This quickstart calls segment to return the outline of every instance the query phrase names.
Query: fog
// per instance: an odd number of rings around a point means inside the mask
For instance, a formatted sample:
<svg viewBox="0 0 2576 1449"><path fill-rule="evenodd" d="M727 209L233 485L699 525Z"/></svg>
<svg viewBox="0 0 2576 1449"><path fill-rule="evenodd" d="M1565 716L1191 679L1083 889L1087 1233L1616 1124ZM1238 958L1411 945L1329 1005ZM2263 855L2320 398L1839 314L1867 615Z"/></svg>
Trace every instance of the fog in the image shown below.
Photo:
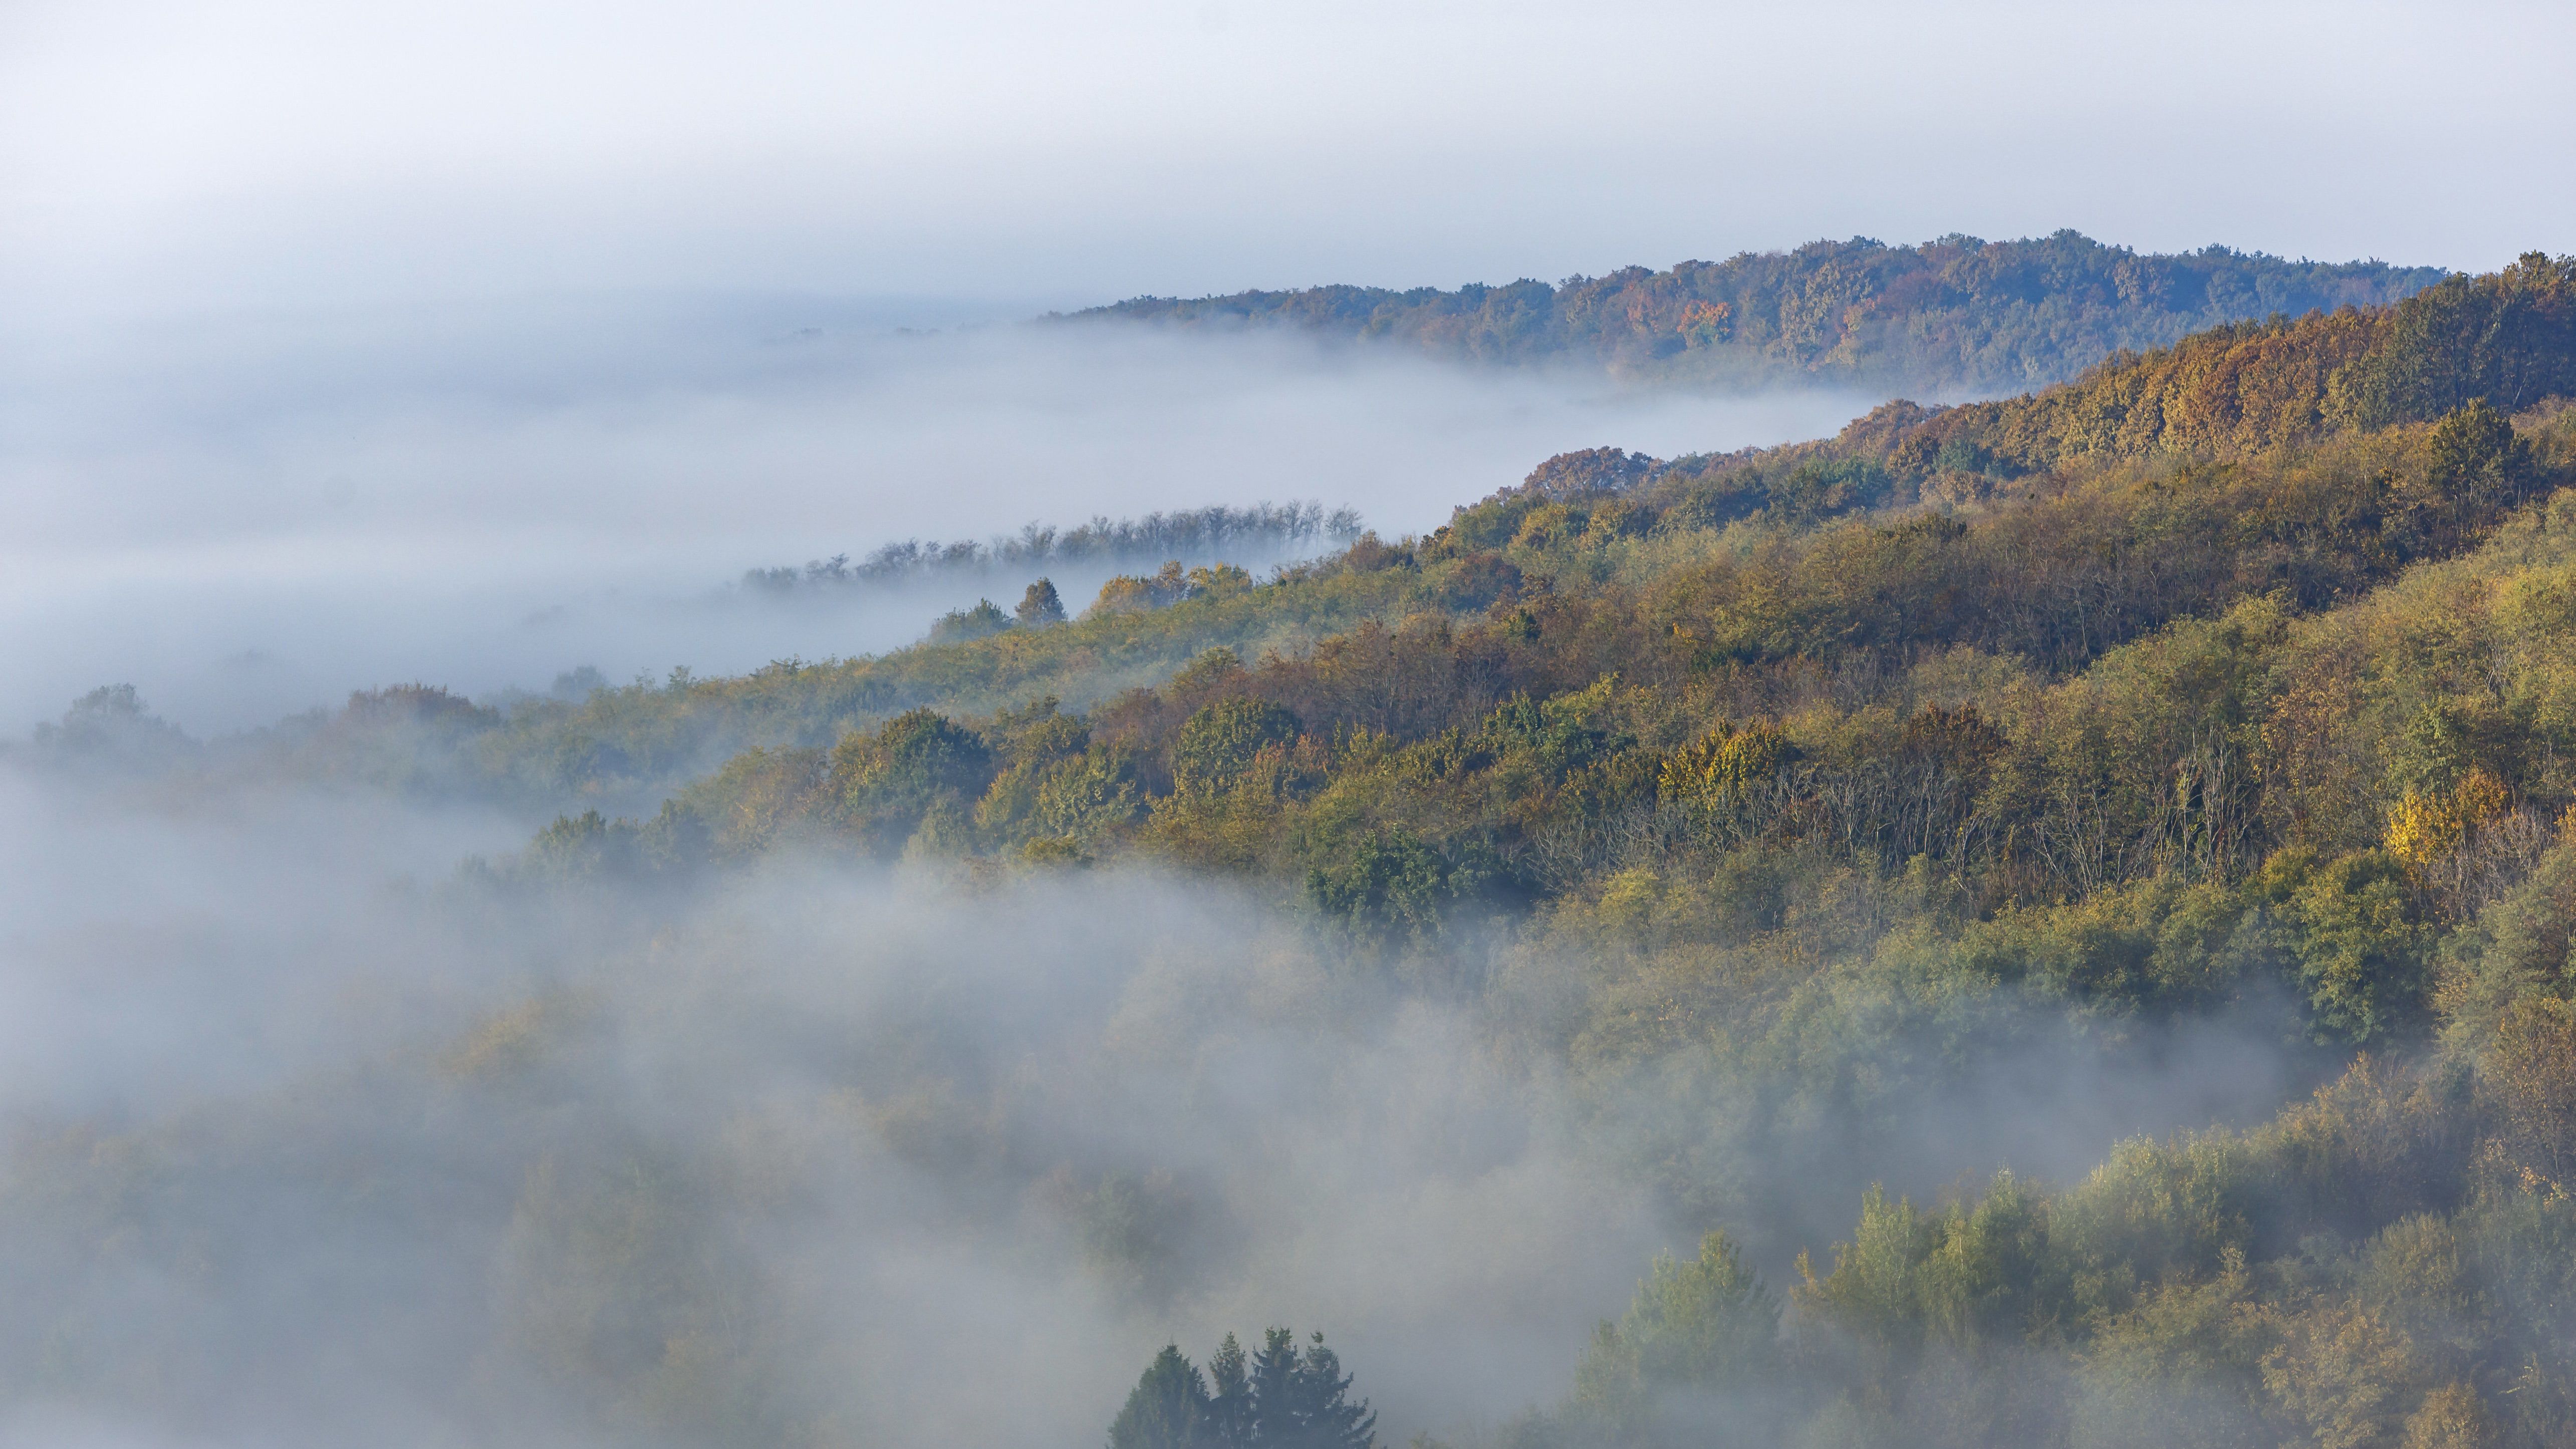
<svg viewBox="0 0 2576 1449"><path fill-rule="evenodd" d="M515 872L525 818L426 798L190 771L51 773L43 749L0 760L0 1276L18 1305L0 1331L0 1443L103 1446L838 1441L1044 1447L1093 1442L1153 1350L1281 1324L1327 1330L1394 1443L1421 1429L1465 1440L1564 1398L1592 1325L1621 1311L1653 1256L1725 1226L1778 1288L1801 1250L1827 1256L1870 1182L1928 1199L2007 1167L2069 1178L2125 1134L2261 1119L2314 1072L2261 1007L2121 1039L2071 1030L2053 1007L2013 1003L1899 1044L1881 1070L1916 1085L1862 1119L1822 1114L1792 1151L1759 1125L1773 1089L1676 1052L1619 1075L1580 1072L1535 1039L1527 1016L1595 963L1465 940L1448 974L1490 989L1423 992L1358 968L1276 895L1146 871L888 870L791 852L651 895ZM113 680L202 736L413 678L488 697L572 670L708 672L896 646L1000 580L771 599L740 574L910 537L987 537L1017 524L1294 497L1356 507L1387 533L1423 529L1559 449L1613 443L1663 455L1827 432L1868 398L1621 393L1596 374L1468 371L1280 334L1195 335L1003 321L911 331L866 303L634 297L501 308L265 314L80 337L11 368L2 457L25 523L7 544L8 707L30 722Z"/></svg>
<svg viewBox="0 0 2576 1449"><path fill-rule="evenodd" d="M554 874L525 846L553 795L465 804L402 768L334 773L249 747L204 771L148 722L113 720L152 748L82 762L24 735L94 687L122 684L202 741L413 680L480 698L896 649L979 597L1010 607L1028 577L954 572L904 587L762 592L744 574L898 544L1261 502L1351 509L1386 537L1425 530L1562 450L1613 445L1662 457L1821 436L1881 399L1824 391L1723 395L1625 389L1597 368L1477 370L1283 333L1186 333L1032 320L1141 293L1550 279L1839 237L2088 234L2148 251L2209 245L2481 268L2566 239L2576 31L2543 5L1900 5L1014 4L92 3L26 0L0 11L0 1015L0 1446L148 1449L658 1444L1093 1446L1154 1350L1282 1325L1327 1331L1393 1445L1422 1430L1483 1449L1515 1414L1563 1403L1594 1326L1625 1308L1654 1257L1724 1227L1776 1291L1848 1234L1869 1183L1930 1201L2006 1168L2066 1180L2127 1134L2260 1121L2335 1064L2291 1045L2281 1002L2141 1025L1999 990L1926 1004L1819 966L1807 1017L1824 1087L1689 1043L1600 1064L1549 1037L1549 1012L1608 969L1539 929L1450 934L1419 980L1333 938L1290 881L1020 859L862 863L846 841L692 866L648 888ZM1053 571L1077 611L1111 565ZM395 758L429 734L390 727L358 744Z"/></svg>
<svg viewBox="0 0 2576 1449"><path fill-rule="evenodd" d="M482 696L590 665L616 681L685 666L703 675L887 649L918 639L936 616L991 592L1007 608L1028 578L960 578L941 588L784 605L727 591L748 568L793 565L909 538L981 540L1022 527L1265 500L1353 507L1386 534L1425 530L1559 450L1614 444L1660 454L1776 442L1832 430L1867 402L1832 392L1745 398L1622 393L1596 373L1481 373L1282 335L1180 336L1139 329L994 323L933 333L898 330L882 308L816 299L622 297L492 307L241 316L45 338L0 366L0 487L17 521L0 551L0 627L15 666L0 689L0 718L21 729L97 683L132 682L169 718L199 732L250 727L381 684L421 679ZM1057 578L1070 608L1088 603L1108 568Z"/></svg>
<svg viewBox="0 0 2576 1449"><path fill-rule="evenodd" d="M1153 1349L1281 1323L1326 1329L1382 1415L1381 1442L1487 1427L1564 1395L1592 1322L1618 1313L1652 1254L1723 1221L1780 1284L1798 1248L1824 1253L1868 1180L1923 1194L1997 1168L2078 1173L2118 1134L2260 1114L2296 1083L2255 1020L2191 1028L2132 1053L2053 1045L2046 1012L1989 1038L2010 1048L1917 1101L1864 1147L1831 1131L1778 1156L1752 1154L1734 1097L1674 1091L1672 1071L1588 1083L1515 1042L1504 981L1489 1002L1393 989L1255 898L1141 871L974 877L788 857L656 898L456 868L460 852L505 850L515 832L485 817L310 792L61 777L0 766L0 912L9 967L0 1089L0 1272L14 1307L0 1327L8 1444L258 1445L659 1442L1092 1443ZM1655 1137L1687 1145L1698 1187L1683 1191Z"/></svg>
<svg viewBox="0 0 2576 1449"><path fill-rule="evenodd" d="M1397 1009L1330 981L1288 928L1243 902L1138 876L961 893L958 883L781 862L676 909L576 891L519 901L452 884L455 850L503 838L476 821L299 796L104 795L7 770L8 1067L0 1093L11 1149L0 1179L12 1226L0 1254L13 1294L9 1378L5 1442L348 1443L546 1442L632 1411L639 1381L616 1341L709 1332L721 1362L698 1419L709 1432L820 1416L856 1441L1036 1445L1086 1441L1164 1336L1327 1322L1409 1415L1451 1414L1558 1376L1598 1297L1617 1296L1659 1237L1643 1193L1590 1171L1547 1082L1496 1059L1450 1011ZM679 1281L620 1290L636 1250L667 1255ZM1102 1219L1117 1184L1147 1194L1141 1227ZM641 1243L599 1242L584 1219L633 1216Z"/></svg>

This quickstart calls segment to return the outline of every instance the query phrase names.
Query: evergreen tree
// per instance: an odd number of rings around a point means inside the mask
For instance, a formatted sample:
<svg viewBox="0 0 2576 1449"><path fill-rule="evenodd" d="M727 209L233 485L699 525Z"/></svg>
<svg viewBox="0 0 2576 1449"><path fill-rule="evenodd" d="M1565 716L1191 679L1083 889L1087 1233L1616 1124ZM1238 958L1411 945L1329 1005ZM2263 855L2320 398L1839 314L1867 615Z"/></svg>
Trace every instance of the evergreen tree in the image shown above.
<svg viewBox="0 0 2576 1449"><path fill-rule="evenodd" d="M1167 1345L1147 1368L1108 1431L1109 1449L1198 1449L1208 1443L1209 1398L1200 1371L1173 1345Z"/></svg>
<svg viewBox="0 0 2576 1449"><path fill-rule="evenodd" d="M1265 1331L1263 1348L1251 1356L1252 1424L1251 1442L1267 1445L1292 1441L1294 1406L1300 1387L1298 1372L1300 1356L1291 1329L1274 1327Z"/></svg>
<svg viewBox="0 0 2576 1449"><path fill-rule="evenodd" d="M1353 1404L1347 1396L1353 1377L1341 1372L1338 1356L1324 1344L1322 1332L1314 1332L1294 1375L1295 1392L1290 1414L1291 1432L1272 1442L1297 1445L1301 1449L1372 1449L1376 1416L1365 1399Z"/></svg>
<svg viewBox="0 0 2576 1449"><path fill-rule="evenodd" d="M1290 1328L1267 1329L1263 1349L1253 1356L1251 1374L1253 1431L1247 1442L1279 1449L1373 1449L1376 1417L1365 1400L1354 1403L1347 1398L1352 1377L1341 1372L1337 1355L1324 1345L1321 1332L1310 1335L1310 1346L1301 1353Z"/></svg>
<svg viewBox="0 0 2576 1449"><path fill-rule="evenodd" d="M1248 1358L1235 1335L1228 1332L1208 1363L1208 1375L1213 1389L1208 1420L1215 1444L1235 1445L1252 1443L1254 1424L1253 1396Z"/></svg>
<svg viewBox="0 0 2576 1449"><path fill-rule="evenodd" d="M1292 1329L1267 1329L1261 1351L1248 1355L1230 1332L1210 1359L1206 1380L1176 1346L1167 1346L1144 1373L1109 1432L1112 1449L1374 1449L1376 1416L1365 1400L1353 1402L1348 1393L1352 1380L1318 1332L1301 1352Z"/></svg>

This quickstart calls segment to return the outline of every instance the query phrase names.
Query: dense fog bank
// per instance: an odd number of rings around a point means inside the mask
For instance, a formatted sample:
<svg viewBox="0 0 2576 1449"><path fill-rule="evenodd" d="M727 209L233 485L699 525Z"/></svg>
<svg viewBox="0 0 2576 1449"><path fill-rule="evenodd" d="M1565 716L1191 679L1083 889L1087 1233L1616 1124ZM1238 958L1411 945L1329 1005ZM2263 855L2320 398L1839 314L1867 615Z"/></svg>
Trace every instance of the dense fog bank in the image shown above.
<svg viewBox="0 0 2576 1449"><path fill-rule="evenodd" d="M1 1331L10 1442L249 1444L544 1442L1088 1442L1153 1348L1281 1323L1326 1327L1396 1434L1493 1424L1563 1396L1592 1322L1616 1313L1653 1252L1728 1225L1777 1281L1799 1248L1823 1249L1867 1180L1925 1191L1996 1167L2080 1172L2116 1135L2268 1110L2293 1070L2252 1026L2193 1028L2132 1050L2052 1040L2045 1013L1977 1033L1999 1056L1921 1078L1933 1090L1886 1122L1824 1118L1787 1150L1743 1130L1751 1083L1712 1081L1682 1053L1630 1078L1589 1078L1531 1047L1524 1026L1585 962L1468 951L1450 967L1482 990L1440 991L1372 969L1256 897L1145 871L854 870L845 860L798 856L647 897L513 863L494 821L369 798L64 778L5 770L9 1012L0 1266L15 1307Z"/></svg>
<svg viewBox="0 0 2576 1449"><path fill-rule="evenodd" d="M1138 875L974 883L789 861L678 903L417 868L476 834L471 822L379 815L363 830L338 801L107 799L10 774L13 864L47 840L52 866L11 873L7 1220L9 1398L25 1443L81 1419L155 1442L450 1442L567 1439L849 1437L900 1442L1061 1443L1114 1408L1128 1362L1170 1336L1327 1319L1406 1413L1431 1418L1562 1373L1565 1350L1659 1239L1645 1193L1586 1167L1555 1087L1482 1043L1457 1013L1333 979L1291 926L1239 900Z"/></svg>
<svg viewBox="0 0 2576 1449"><path fill-rule="evenodd" d="M899 595L789 608L730 589L745 571L866 553L905 538L978 540L1042 525L1265 500L1355 508L1380 531L1422 530L1553 452L1611 442L1659 453L1770 442L1832 429L1866 402L1814 392L1752 398L1622 395L1597 375L1478 376L1378 349L1326 349L1289 337L1194 338L1010 325L905 334L864 309L814 299L620 299L479 309L216 319L20 335L0 380L0 489L20 523L6 546L0 624L18 666L0 697L0 719L36 720L99 682L131 682L190 730L238 729L388 682L424 680L474 694L531 687L585 664L619 680L685 665L703 674L886 649L917 639L936 616L1029 581L958 579ZM1057 580L1077 606L1107 573ZM1277 558L1225 559L1261 571Z"/></svg>

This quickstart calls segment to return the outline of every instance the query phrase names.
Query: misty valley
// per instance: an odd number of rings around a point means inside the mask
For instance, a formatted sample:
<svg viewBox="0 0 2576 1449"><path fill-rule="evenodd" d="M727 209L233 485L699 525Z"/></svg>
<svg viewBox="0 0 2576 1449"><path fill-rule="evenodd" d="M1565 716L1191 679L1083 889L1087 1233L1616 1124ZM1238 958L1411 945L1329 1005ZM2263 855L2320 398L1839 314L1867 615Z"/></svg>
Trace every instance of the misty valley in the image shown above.
<svg viewBox="0 0 2576 1449"><path fill-rule="evenodd" d="M164 357L215 418L128 437L109 403L133 378L15 391L0 460L29 475L190 481L31 509L7 598L28 728L0 747L0 1441L75 1446L642 1445L1372 1449L2539 1449L2576 1444L2576 260L2535 252L2489 274L2109 247L2066 232L2019 242L1839 243L1548 284L1156 298L925 337L723 316L477 335L448 356L279 343L313 375ZM591 393L492 371L540 335L577 354Z"/></svg>

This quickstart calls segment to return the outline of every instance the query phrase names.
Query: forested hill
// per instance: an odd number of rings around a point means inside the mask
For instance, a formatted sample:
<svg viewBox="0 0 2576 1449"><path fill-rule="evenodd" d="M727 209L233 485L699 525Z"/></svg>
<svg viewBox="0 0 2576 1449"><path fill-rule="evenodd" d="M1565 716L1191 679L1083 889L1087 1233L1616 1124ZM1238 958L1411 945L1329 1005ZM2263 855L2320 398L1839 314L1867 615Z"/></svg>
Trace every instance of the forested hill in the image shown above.
<svg viewBox="0 0 2576 1449"><path fill-rule="evenodd" d="M2443 270L2375 262L2321 263L2211 247L2180 255L2141 254L2063 230L2046 238L1991 242L1956 234L1908 248L1868 240L1816 241L1789 252L1744 253L1724 262L1685 261L1659 273L1636 265L1597 278L1409 290L1340 286L1190 299L1143 297L1074 314L1077 318L1123 318L1200 328L1280 323L1336 338L1384 339L1452 359L1507 363L1579 360L1639 378L1748 382L1821 379L1948 397L2012 391L2066 380L2114 352L2159 347L2220 323L2398 301L2442 279Z"/></svg>
<svg viewBox="0 0 2576 1449"><path fill-rule="evenodd" d="M1708 1234L1698 1254L1651 1263L1626 1314L1565 1345L1574 1383L1562 1401L1457 1437L1458 1449L1669 1449L1705 1445L2558 1449L2576 1438L2576 538L2576 261L2532 255L2497 276L2450 280L2392 306L2215 330L2007 403L1887 411L1819 445L1663 463L1608 449L1558 458L1422 539L1370 540L1263 585L1209 571L1106 592L1083 620L737 687L736 700L829 699L791 743L740 753L642 821L562 818L502 871L515 882L635 880L668 891L782 849L914 863L980 880L1119 861L1234 884L1305 922L1322 977L1381 1014L1391 996L1462 1005L1493 1050L1565 1074L1586 1142ZM2066 1099L2122 1054L2237 1027L2296 1082L2271 1120L2122 1142L2068 1181L2000 1173L1929 1206L1879 1188L1918 1143L1955 1132L1994 1063L2025 1062ZM571 732L722 707L713 689L607 697L501 753L559 762ZM1229 1443L1145 1430L1198 1412L1178 1351L1138 1379L1112 1449ZM997 1107L950 1161L997 1162L1048 1119ZM1176 1242L1120 1228L1120 1273L1193 1273ZM1121 1200L1117 1222L1194 1222L1178 1189ZM1820 1230L1811 1203L1828 1189L1851 1207ZM1175 1157L1146 1148L1129 1169L1147 1183ZM1124 684L1192 648L1204 651L1142 688Z"/></svg>
<svg viewBox="0 0 2576 1449"><path fill-rule="evenodd" d="M1632 492L1632 504L1679 509L1705 527L1762 511L1836 512L1921 502L1946 507L2064 485L2070 468L2163 460L2172 465L2249 459L2452 416L2454 432L2475 426L2493 439L2505 413L2576 394L2576 268L2535 251L2490 277L2452 277L2391 306L2220 326L2147 354L2116 355L2070 383L2008 399L1936 409L1895 401L1856 421L1831 440L1661 463L1609 451L1556 460L1533 493ZM2390 506L2416 506L2392 495L2379 501Z"/></svg>
<svg viewBox="0 0 2576 1449"><path fill-rule="evenodd" d="M1421 538L1373 538L1259 581L1226 564L1114 579L1074 619L1043 609L896 653L486 708L430 688L391 689L232 747L194 746L106 688L28 748L37 764L376 786L562 814L514 856L459 873L463 910L546 909L598 890L645 926L775 859L822 871L902 864L994 902L1024 883L1115 915L1123 871L1223 885L1294 927L1276 946L1157 952L1105 1005L985 1055L923 1005L873 1037L840 1025L765 1039L828 1041L832 1133L864 1121L941 1209L1032 1252L1061 1224L1090 1283L1154 1316L1244 1291L1264 1208L1172 1132L1067 1150L1063 1060L1192 1105L1244 1092L1243 1043L1453 1016L1459 1039L1552 1085L1584 1171L1647 1190L1701 1251L1651 1262L1627 1312L1563 1343L1571 1390L1549 1404L1496 1403L1453 1449L1679 1449L1718 1445L2075 1449L2561 1449L2576 1437L2576 262L2539 255L2381 307L2215 329L2007 402L1883 409L1830 441L1662 461L1608 448L1557 457ZM834 1160L802 1134L728 1126L719 1142L672 1133L649 1173L495 1159L492 1220L569 1224L469 1281L525 1284L510 1349L631 1438L801 1446L845 1373L795 1368L812 1315L727 1258L747 1221L784 1238ZM352 1180L291 1114L241 1130L60 1137L8 1219L55 1263L205 1276L201 1238L124 1226L274 1175ZM612 1013L545 997L447 1054L449 1079L387 1109L408 1124L472 1100L524 1142L561 1113L560 1063L614 1059ZM1990 1104L2019 1095L2077 1119L2127 1071L2197 1063L2262 1093L2227 1124L2103 1143L2098 1164L2047 1178L1983 1171L2034 1149ZM1212 1357L1209 1399L1176 1348L1151 1362L1109 1433L1113 1449L1242 1443L1191 1428L1241 1408L1239 1344ZM128 1392L89 1306L31 1273L10 1307L48 1394ZM609 960L602 997L655 961L701 959L723 993L745 980L744 911ZM1351 1412L1341 1446L1373 1442L1320 1340L1293 1362L1265 1337L1274 1382ZM1277 1097L1296 1111L1387 1078L1326 1067ZM1022 1003L966 974L888 999Z"/></svg>
<svg viewBox="0 0 2576 1449"><path fill-rule="evenodd" d="M2450 280L2390 307L2212 329L2171 348L2106 362L2073 383L2002 401L1942 408L1890 403L1829 440L1660 461L1609 447L1557 458L1420 540L1360 542L1262 582L1222 565L1114 580L1071 621L1023 626L995 607L989 628L935 631L926 643L875 657L779 662L742 678L651 681L502 711L412 687L365 695L332 717L290 722L254 742L294 773L471 792L534 809L644 809L750 747L816 748L917 707L977 718L1042 697L1082 710L1161 683L1209 649L1361 671L1384 701L1341 722L1400 732L1538 682L1505 669L1443 704L1446 673L1393 649L1383 624L1441 654L1493 647L1555 658L1558 644L1520 640L1521 621L1575 608L1605 630L1553 664L1575 688L1597 675L1812 668L1882 650L1980 648L2061 670L2169 621L2273 591L2306 608L2377 585L2408 564L2469 546L2498 514L2558 486L2528 449L2569 429L2543 402L2576 395L2576 264L2534 255L2496 275ZM1036 566L995 582L1037 591Z"/></svg>

